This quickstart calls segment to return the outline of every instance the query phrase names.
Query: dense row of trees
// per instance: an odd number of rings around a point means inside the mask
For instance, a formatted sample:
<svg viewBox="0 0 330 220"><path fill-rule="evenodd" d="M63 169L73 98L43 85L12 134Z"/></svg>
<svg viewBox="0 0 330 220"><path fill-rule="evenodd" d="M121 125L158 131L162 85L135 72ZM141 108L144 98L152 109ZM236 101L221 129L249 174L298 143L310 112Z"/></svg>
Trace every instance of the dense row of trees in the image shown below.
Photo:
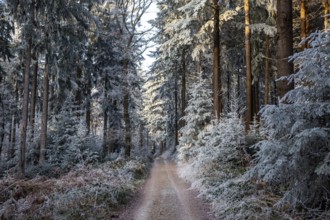
<svg viewBox="0 0 330 220"><path fill-rule="evenodd" d="M157 41L160 46L154 53L156 60L146 78L145 90L148 95L145 100L145 109L148 129L152 132L154 141L158 143L160 148L177 146L180 166L191 166L185 175L197 179L196 185L206 187L207 181L201 177L215 174L210 179L218 178L219 185L236 184L238 180L225 184L225 180L231 177L240 177L239 173L249 161L254 165L254 169L247 169L246 174L251 179L257 179L273 186L272 191L280 190L283 196L278 204L309 210L329 209L329 176L327 171L329 158L329 96L329 76L326 62L328 55L316 55L321 51L328 50L329 37L327 33L329 8L327 0L312 1L300 0L286 1L282 0L230 1L160 0L158 4L160 12L155 23L159 30ZM222 192L221 203L227 198L235 199L238 195L225 188L220 187L212 195ZM229 210L234 210L232 202L228 209L222 208L223 213ZM245 124L245 135L242 131L241 121ZM286 189L277 189L278 184ZM217 183L211 182L213 188Z"/></svg>
<svg viewBox="0 0 330 220"><path fill-rule="evenodd" d="M73 161L91 160L108 157L112 152L125 150L125 156L130 157L132 143L130 138L141 139L145 128L139 117L141 98L140 90L141 80L138 71L141 55L146 48L146 34L148 30L138 30L142 17L151 4L151 0L96 1L92 0L80 1L65 0L53 1L32 0L28 1L7 1L1 2L1 53L2 57L0 82L1 86L0 100L1 110L0 147L1 171L8 171L17 165L19 177L24 177L27 167L51 164L68 168ZM141 126L140 132L130 132Z"/></svg>
<svg viewBox="0 0 330 220"><path fill-rule="evenodd" d="M160 14L155 24L159 29L158 42L160 46L154 55L157 59L147 77L148 85L146 89L150 91L155 99L162 98L164 107L164 112L157 111L157 107L160 103L153 102L154 106L155 114L149 111L153 115L165 114L168 120L162 117L169 124L158 127L175 140L175 134L184 123L180 123L180 118L185 114L184 110L187 103L187 89L198 77L208 77L213 88L213 114L215 119L224 116L230 111L230 104L233 99L239 99L241 114L245 114L246 131L248 131L254 117L258 117L258 113L261 107L267 104L278 104L279 100L290 90L293 89L293 81L288 81L284 78L294 72L294 64L287 59L294 53L308 47L308 41L299 44L301 40L305 39L308 33L324 29L323 22L327 23L327 17L323 16L327 9L324 1L239 1L210 2L204 1L159 1ZM156 129L156 125L150 120L150 130ZM169 141L164 135L163 139ZM175 126L178 122L180 126ZM175 132L171 133L175 127Z"/></svg>

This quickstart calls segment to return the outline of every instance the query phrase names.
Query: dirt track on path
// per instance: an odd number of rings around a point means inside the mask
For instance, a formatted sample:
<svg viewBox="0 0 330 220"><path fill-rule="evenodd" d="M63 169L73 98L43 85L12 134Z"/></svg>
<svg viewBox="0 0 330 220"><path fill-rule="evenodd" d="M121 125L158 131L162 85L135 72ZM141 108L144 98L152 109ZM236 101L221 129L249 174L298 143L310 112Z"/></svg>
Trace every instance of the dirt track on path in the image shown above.
<svg viewBox="0 0 330 220"><path fill-rule="evenodd" d="M125 212L118 218L121 220L215 220L209 213L209 206L198 198L196 198L197 194L194 190L189 190L188 184L178 177L175 164L172 162L166 160L158 159L155 162L151 171L151 174L144 187L131 206L127 207Z"/></svg>

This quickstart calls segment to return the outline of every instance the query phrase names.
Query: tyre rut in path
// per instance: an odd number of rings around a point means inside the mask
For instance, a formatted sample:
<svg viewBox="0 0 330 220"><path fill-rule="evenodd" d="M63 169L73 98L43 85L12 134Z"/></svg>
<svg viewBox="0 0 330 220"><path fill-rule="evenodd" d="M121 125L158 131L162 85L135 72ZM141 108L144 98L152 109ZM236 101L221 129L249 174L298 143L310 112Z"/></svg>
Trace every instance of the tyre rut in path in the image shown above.
<svg viewBox="0 0 330 220"><path fill-rule="evenodd" d="M155 162L151 171L151 174L144 187L143 191L133 204L129 207L126 210L119 218L121 220L215 220L209 213L209 206L199 199L196 192L192 190L189 190L189 186L182 179L178 177L175 164L170 161L159 159L155 161Z"/></svg>

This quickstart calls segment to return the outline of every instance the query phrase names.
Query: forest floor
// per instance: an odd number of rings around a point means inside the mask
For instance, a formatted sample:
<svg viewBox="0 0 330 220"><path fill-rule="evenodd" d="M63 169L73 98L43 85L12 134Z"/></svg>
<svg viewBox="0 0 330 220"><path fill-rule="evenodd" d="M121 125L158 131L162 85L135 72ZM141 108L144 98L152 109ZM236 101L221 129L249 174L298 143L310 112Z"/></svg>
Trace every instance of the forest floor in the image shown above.
<svg viewBox="0 0 330 220"><path fill-rule="evenodd" d="M197 220L212 220L216 219L212 215L210 209L210 205L198 197L198 193L196 191L189 189L189 185L185 181L178 177L175 163L171 161L162 159L157 159L153 165L149 179L146 182L132 202L125 207L122 213L118 216L120 220Z"/></svg>

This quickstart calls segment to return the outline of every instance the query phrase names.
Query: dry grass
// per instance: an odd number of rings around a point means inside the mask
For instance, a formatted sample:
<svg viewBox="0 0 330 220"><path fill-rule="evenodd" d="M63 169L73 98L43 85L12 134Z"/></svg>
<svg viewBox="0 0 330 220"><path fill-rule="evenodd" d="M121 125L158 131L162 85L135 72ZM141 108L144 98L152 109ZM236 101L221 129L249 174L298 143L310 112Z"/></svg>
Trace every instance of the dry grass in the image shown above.
<svg viewBox="0 0 330 220"><path fill-rule="evenodd" d="M0 219L100 219L109 219L111 212L117 208L121 204L127 201L148 171L148 162L140 160L122 160L98 165L91 168L82 166L57 179L53 178L48 178L39 176L28 180L17 180L10 175L0 180Z"/></svg>

